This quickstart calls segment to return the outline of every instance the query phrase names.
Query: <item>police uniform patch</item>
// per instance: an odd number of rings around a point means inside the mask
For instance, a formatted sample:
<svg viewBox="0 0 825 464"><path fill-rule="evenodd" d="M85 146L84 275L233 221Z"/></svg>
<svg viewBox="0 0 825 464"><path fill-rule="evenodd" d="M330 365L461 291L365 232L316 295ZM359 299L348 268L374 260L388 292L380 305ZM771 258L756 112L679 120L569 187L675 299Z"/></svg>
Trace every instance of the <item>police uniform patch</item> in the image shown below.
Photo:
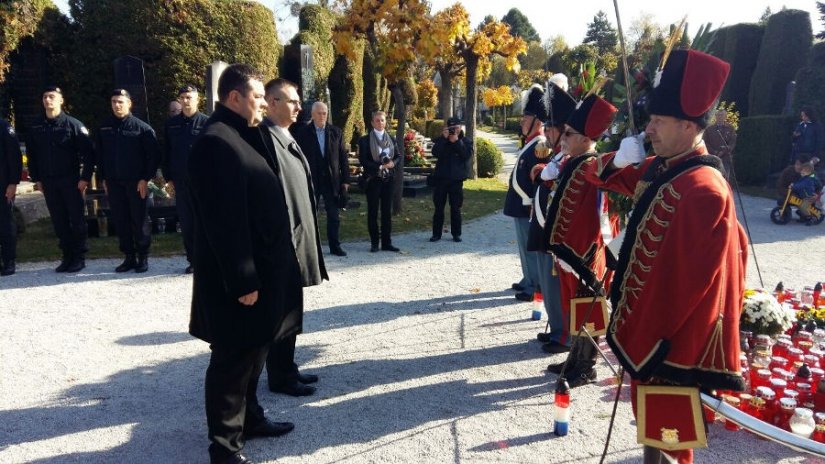
<svg viewBox="0 0 825 464"><path fill-rule="evenodd" d="M81 126L80 128L80 132L85 135L89 135L89 131L88 130L85 126Z"/></svg>

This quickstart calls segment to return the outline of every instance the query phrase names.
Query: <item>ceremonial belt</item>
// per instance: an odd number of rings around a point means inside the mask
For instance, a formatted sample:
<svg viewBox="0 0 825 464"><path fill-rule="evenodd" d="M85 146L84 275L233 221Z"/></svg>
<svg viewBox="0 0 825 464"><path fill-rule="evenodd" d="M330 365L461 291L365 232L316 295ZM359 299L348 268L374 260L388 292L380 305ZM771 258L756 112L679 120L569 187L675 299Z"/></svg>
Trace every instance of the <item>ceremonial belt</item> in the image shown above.
<svg viewBox="0 0 825 464"><path fill-rule="evenodd" d="M539 137L535 137L523 147L520 151L515 163L512 173L511 180L511 184L514 190L522 199L522 205L529 205L531 198L527 194L520 186L517 180L517 173L519 165L520 160L525 151L538 141Z"/></svg>

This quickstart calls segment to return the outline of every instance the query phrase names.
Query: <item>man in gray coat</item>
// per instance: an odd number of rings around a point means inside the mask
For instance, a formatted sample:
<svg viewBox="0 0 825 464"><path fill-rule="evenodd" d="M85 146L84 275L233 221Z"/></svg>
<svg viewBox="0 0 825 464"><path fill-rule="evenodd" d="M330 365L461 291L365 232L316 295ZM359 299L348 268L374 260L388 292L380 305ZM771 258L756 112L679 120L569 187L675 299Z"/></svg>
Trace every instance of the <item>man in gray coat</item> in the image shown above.
<svg viewBox="0 0 825 464"><path fill-rule="evenodd" d="M302 287L316 286L328 277L324 263L317 223L315 197L309 164L301 150L289 131L289 127L294 123L301 108L301 101L295 84L285 79L275 79L268 82L265 87L267 107L267 116L259 127L258 139L250 142L273 165L282 187L289 215L294 253L300 268ZM316 391L310 384L318 381L318 376L310 374L301 374L294 360L296 337L302 331L303 301L301 286L297 287L300 296L290 301L291 305L284 308L287 313L286 324L294 329L281 331L271 346L267 361L268 383L271 391L296 396L312 395Z"/></svg>
<svg viewBox="0 0 825 464"><path fill-rule="evenodd" d="M194 273L190 333L210 344L211 356L205 379L206 414L210 442L209 452L211 464L251 464L241 452L247 439L286 434L294 424L270 422L264 415L256 394L258 382L271 342L283 333L300 330L284 309L292 307L301 278L292 244L287 206L275 167L244 139L261 119L264 92L261 74L249 66L236 64L229 67L222 73L218 85L219 104L207 122L203 136L194 143L188 163L189 184L194 210Z"/></svg>

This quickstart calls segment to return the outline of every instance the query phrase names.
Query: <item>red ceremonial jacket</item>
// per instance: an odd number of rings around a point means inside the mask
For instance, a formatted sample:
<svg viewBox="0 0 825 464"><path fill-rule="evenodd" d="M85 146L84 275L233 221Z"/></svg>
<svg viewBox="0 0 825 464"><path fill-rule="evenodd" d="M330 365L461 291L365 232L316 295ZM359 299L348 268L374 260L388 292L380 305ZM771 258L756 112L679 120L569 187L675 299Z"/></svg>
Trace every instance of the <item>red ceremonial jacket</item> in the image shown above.
<svg viewBox="0 0 825 464"><path fill-rule="evenodd" d="M649 157L639 165L600 173L600 167L609 165L613 154L605 155L597 167L588 171L588 180L604 188L634 197L634 209L622 245L611 295L613 309L607 340L619 360L634 379L645 381L653 377L677 384L742 391L744 384L739 369L739 320L743 301L747 252L747 237L738 222L731 190L718 168L719 159L706 155L703 145L692 151L670 159Z"/></svg>

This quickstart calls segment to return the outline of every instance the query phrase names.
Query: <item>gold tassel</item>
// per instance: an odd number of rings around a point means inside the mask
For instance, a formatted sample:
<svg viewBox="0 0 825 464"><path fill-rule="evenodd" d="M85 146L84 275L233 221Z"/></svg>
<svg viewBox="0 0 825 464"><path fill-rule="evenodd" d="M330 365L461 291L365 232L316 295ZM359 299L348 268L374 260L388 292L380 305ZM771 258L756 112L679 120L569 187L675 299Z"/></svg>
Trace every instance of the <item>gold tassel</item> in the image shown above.
<svg viewBox="0 0 825 464"><path fill-rule="evenodd" d="M670 37L669 37L659 65L657 71L662 72L669 55L676 44L681 38L683 29L687 19L686 15L682 20L677 28L673 32Z"/></svg>

